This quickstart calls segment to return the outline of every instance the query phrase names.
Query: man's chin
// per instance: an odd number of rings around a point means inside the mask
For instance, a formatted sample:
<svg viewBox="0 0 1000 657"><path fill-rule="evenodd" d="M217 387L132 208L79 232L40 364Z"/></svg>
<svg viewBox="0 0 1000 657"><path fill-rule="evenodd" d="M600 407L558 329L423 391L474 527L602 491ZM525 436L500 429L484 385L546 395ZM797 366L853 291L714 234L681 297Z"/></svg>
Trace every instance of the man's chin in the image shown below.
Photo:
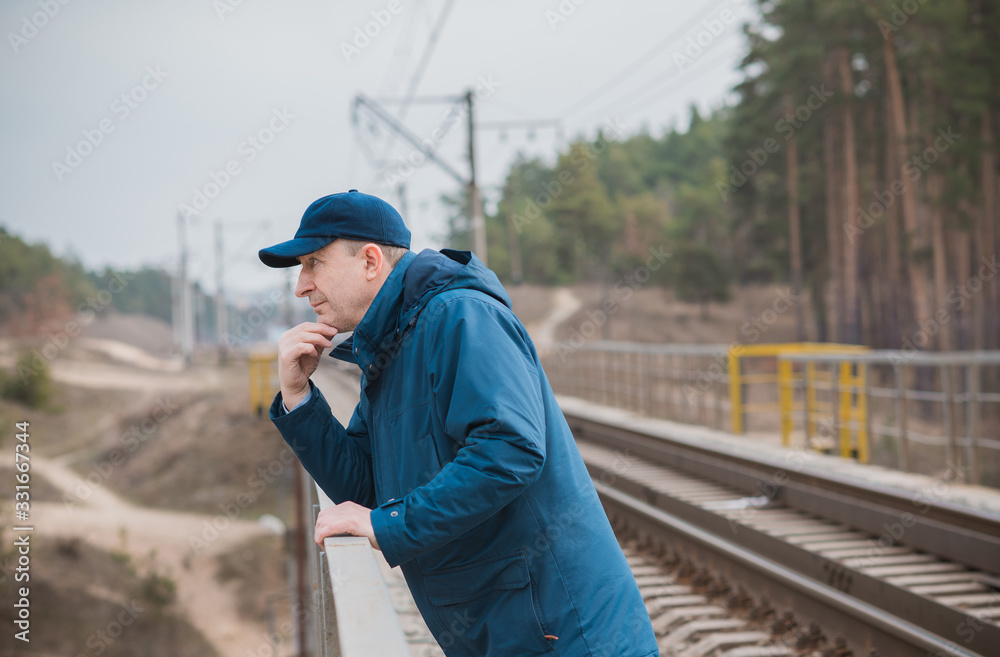
<svg viewBox="0 0 1000 657"><path fill-rule="evenodd" d="M341 326L342 323L337 321L336 318L332 317L328 314L322 314L317 316L315 321L318 323L333 327L333 328L337 329L338 333L346 333L351 329L346 329Z"/></svg>

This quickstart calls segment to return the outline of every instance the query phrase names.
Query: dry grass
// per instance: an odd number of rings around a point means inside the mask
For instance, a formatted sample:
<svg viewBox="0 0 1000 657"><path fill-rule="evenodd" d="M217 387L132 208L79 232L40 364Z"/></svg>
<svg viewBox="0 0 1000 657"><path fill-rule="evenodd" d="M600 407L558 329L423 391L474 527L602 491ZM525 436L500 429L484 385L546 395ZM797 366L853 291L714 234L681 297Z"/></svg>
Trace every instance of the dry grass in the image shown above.
<svg viewBox="0 0 1000 657"><path fill-rule="evenodd" d="M227 383L221 391L179 396L167 395L171 408L177 407L162 423L153 424L149 419L160 416L155 402L120 419L104 449L87 462L79 463L76 470L87 473L95 464L109 460L114 449L125 451L125 462L115 469L106 482L111 489L139 504L214 514L220 512L220 506L236 499L238 495L250 495L256 500L242 511L250 520L266 512L287 518L289 510L285 503L291 484L291 469L284 462L290 460L290 451L271 421L251 415L248 403L248 377L245 364L233 364L227 372ZM121 439L133 427L140 427L140 442L130 441L124 449ZM156 426L152 432L141 431L143 427ZM267 474L254 477L261 468Z"/></svg>
<svg viewBox="0 0 1000 657"><path fill-rule="evenodd" d="M120 556L97 549L70 536L61 536L50 529L48 533L39 533L32 536L30 595L31 634L30 655L59 655L100 654L110 657L142 655L146 657L170 657L177 655L196 657L216 657L217 653L199 632L171 605L161 605L149 597L149 575L144 564L135 565ZM8 633L0 645L0 657L28 654L13 637L15 588L10 580L0 585L0 622ZM117 624L124 605L133 602L140 611L126 627ZM9 544L10 534L5 534L3 544Z"/></svg>
<svg viewBox="0 0 1000 657"><path fill-rule="evenodd" d="M236 582L240 615L248 620L260 623L267 623L270 613L280 618L287 618L290 611L290 600L287 595L279 595L288 591L288 581L286 575L286 555L281 539L276 536L269 536L251 541L218 558L219 569L216 578L219 583ZM268 594L272 594L269 603Z"/></svg>
<svg viewBox="0 0 1000 657"><path fill-rule="evenodd" d="M700 305L678 301L672 291L653 287L633 290L631 294L611 291L611 301L615 302L614 310L608 315L606 339L643 342L674 343L791 342L796 338L796 318L794 305L781 312L774 312L775 307L780 310L788 306L780 301L788 292L788 288L770 285L744 287L734 290L732 299L727 303L710 303L708 319L703 319ZM590 284L573 286L572 291L583 303L582 309L556 330L558 339L563 340L589 332L590 318L600 315L602 299L600 286ZM802 301L808 340L817 339L808 297L804 293ZM590 339L605 339L605 334L599 333ZM759 334L754 340L754 328ZM770 319L773 311L773 322L764 321Z"/></svg>

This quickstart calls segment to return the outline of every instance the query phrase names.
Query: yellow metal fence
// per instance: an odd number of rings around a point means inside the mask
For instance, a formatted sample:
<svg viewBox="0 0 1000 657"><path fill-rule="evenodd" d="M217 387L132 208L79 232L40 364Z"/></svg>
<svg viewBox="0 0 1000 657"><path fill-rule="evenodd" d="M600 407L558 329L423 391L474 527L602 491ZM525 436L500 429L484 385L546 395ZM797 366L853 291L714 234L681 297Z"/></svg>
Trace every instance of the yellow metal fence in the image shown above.
<svg viewBox="0 0 1000 657"><path fill-rule="evenodd" d="M732 432L745 433L746 415L750 413L779 413L782 444L789 447L794 429L796 413L805 413L804 427L807 446L826 448L819 427L835 426L839 453L846 458L855 455L860 462L868 461L868 438L866 428L865 369L863 364L841 362L835 379L833 370L818 369L815 363L798 364L781 358L786 355L809 353L838 354L855 354L870 351L867 347L843 344L806 343L780 343L731 346L728 351L729 389ZM776 384L778 400L752 403L747 401L743 387L754 384ZM745 373L744 366L748 359L768 361L767 369L773 362L773 371ZM819 399L822 391L829 391L828 399ZM803 393L796 395L796 389L801 389Z"/></svg>

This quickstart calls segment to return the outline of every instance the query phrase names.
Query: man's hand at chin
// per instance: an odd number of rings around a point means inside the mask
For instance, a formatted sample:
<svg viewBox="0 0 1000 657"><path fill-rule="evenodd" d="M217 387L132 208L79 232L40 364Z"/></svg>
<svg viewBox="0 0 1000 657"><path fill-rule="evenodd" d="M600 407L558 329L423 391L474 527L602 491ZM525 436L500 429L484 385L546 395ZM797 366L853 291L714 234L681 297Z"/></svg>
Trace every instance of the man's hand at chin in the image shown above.
<svg viewBox="0 0 1000 657"><path fill-rule="evenodd" d="M370 518L371 510L353 502L347 501L321 511L318 515L315 528L314 539L320 549L324 549L324 539L331 536L340 535L362 536L368 538L371 545L374 549L379 549Z"/></svg>
<svg viewBox="0 0 1000 657"><path fill-rule="evenodd" d="M324 350L333 346L332 340L338 331L330 326L314 322L305 322L286 331L278 341L278 358L279 380L283 400L287 408L292 408L304 398L309 389L309 379L316 370Z"/></svg>

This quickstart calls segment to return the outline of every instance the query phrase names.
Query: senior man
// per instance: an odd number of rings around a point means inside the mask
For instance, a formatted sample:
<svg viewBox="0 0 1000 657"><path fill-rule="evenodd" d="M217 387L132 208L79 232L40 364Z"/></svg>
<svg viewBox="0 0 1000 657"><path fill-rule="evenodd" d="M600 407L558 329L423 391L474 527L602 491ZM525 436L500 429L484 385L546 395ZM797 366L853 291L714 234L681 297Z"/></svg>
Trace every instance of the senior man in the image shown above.
<svg viewBox="0 0 1000 657"><path fill-rule="evenodd" d="M279 340L279 391L269 416L313 478L337 505L319 514L314 540L343 533L367 537L393 567L399 564L424 620L448 656L522 657L532 655L643 657L658 654L654 633L638 589L526 331L512 311L510 298L493 272L470 252L453 250L410 252L410 234L396 210L379 198L351 190L318 199L306 209L294 239L260 251L259 258L270 267L302 266L295 295L308 298L318 318L289 329ZM346 428L331 413L329 405L310 379L337 332L354 332L329 354L361 367L361 397Z"/></svg>

